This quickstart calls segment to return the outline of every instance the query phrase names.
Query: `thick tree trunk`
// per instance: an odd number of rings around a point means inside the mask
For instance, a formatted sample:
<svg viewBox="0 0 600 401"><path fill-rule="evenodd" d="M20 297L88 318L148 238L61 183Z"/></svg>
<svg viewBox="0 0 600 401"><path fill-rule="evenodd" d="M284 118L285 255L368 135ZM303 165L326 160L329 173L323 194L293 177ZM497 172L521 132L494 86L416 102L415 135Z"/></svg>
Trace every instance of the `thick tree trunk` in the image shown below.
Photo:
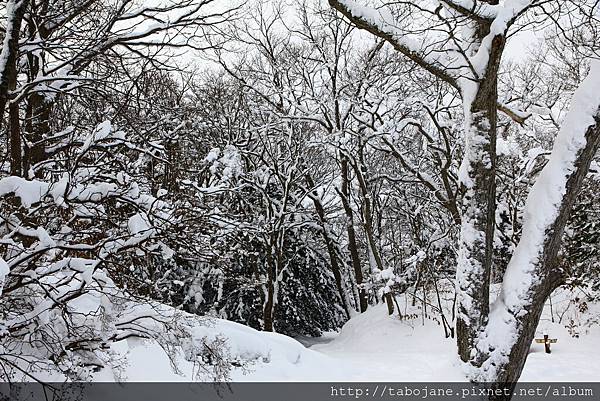
<svg viewBox="0 0 600 401"><path fill-rule="evenodd" d="M513 393L526 361L544 306L546 300L550 295L562 282L559 275L556 275L552 278L548 278L536 292L534 300L528 309L526 317L520 321L520 333L517 340L513 346L508 358L508 363L501 367L501 371L494 381L490 383L490 387L494 389L501 389L503 394L513 394ZM489 399L496 401L509 401L513 396L503 396L490 396Z"/></svg>
<svg viewBox="0 0 600 401"><path fill-rule="evenodd" d="M1 52L0 53L0 117L4 116L6 106L10 99L10 90L14 88L17 73L16 64L18 53L18 47L19 35L24 14L28 2L25 0L18 1L10 0L6 6L7 18L7 25ZM0 118L0 124L2 123Z"/></svg>
<svg viewBox="0 0 600 401"><path fill-rule="evenodd" d="M461 359L476 366L481 365L480 355L472 353L479 333L485 327L489 311L489 285L492 266L496 203L496 185L495 180L496 168L497 100L497 75L505 40L501 34L493 38L488 65L485 74L478 83L474 99L463 99L469 109L465 111L466 142L462 176L463 195L462 204L461 231L457 272L457 286L458 308L456 327L458 352ZM479 35L483 38L489 31L489 26L481 28Z"/></svg>

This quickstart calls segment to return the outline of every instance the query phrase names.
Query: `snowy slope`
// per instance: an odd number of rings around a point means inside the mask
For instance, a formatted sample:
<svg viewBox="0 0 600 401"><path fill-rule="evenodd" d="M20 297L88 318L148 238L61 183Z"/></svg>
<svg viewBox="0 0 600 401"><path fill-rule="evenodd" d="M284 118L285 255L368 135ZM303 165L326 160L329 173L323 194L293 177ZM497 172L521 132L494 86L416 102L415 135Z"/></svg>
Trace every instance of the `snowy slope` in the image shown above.
<svg viewBox="0 0 600 401"><path fill-rule="evenodd" d="M302 339L306 347L294 339L280 334L260 332L243 325L218 319L207 326L205 322L199 325L194 336L199 338L219 335L224 338L231 354L246 362L246 368L235 368L229 378L236 381L465 381L461 366L457 359L454 339L445 338L443 328L433 319L424 319L417 313L410 318L400 319L396 316L389 317L385 305L379 305L350 320L339 333L330 333L319 339ZM597 381L600 370L600 361L595 352L600 336L600 329L597 325L586 329L582 322L600 311L600 305L588 305L588 310L581 312L580 303L573 302L578 293L560 290L553 295L551 309L548 303L538 329L539 337L546 331L553 338L558 338L558 343L552 345L552 354L545 354L543 344L533 344L521 381ZM114 344L115 360L121 361L118 374L105 368L93 378L98 381L194 381L199 367L181 356L175 360L179 373L174 371L167 355L156 342L138 340L124 340ZM410 307L409 313L417 312L419 307ZM567 327L572 320L571 334Z"/></svg>

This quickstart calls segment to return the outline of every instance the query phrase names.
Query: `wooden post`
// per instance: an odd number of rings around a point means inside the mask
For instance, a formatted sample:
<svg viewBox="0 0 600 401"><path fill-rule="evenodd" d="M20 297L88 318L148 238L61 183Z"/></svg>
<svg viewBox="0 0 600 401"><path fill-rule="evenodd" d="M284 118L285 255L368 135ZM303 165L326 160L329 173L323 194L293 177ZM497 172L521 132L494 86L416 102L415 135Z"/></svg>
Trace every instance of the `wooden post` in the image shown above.
<svg viewBox="0 0 600 401"><path fill-rule="evenodd" d="M548 354L552 353L551 352L550 344L552 343L556 343L557 341L557 339L550 339L548 334L546 333L544 333L544 338L542 339L535 339L536 343L543 343L545 346L545 352Z"/></svg>
<svg viewBox="0 0 600 401"><path fill-rule="evenodd" d="M548 340L548 334L544 334L544 338L545 352L549 354L551 353L550 344Z"/></svg>

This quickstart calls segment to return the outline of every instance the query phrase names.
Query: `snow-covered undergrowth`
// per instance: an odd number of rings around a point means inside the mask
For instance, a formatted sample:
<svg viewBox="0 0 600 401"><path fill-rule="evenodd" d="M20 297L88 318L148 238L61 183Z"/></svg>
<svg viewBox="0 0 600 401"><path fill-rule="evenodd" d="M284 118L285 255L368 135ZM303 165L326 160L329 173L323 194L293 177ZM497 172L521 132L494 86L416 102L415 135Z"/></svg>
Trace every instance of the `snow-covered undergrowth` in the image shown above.
<svg viewBox="0 0 600 401"><path fill-rule="evenodd" d="M221 319L196 316L159 304L129 302L122 310L128 310L120 315L120 321L137 328L136 334L111 343L107 350L96 350L95 356L97 363L103 367L75 380L87 380L101 382L180 382L203 381L267 381L318 380L322 371L335 372L339 370L339 375L330 375L331 379L342 380L346 375L339 368L338 361L326 355L308 349L294 339L280 334L261 332L244 325ZM29 357L26 365L38 367L26 375L13 375L12 380L19 381L39 380L49 382L58 382L74 380L62 370L55 367L52 361L40 359L34 361ZM139 337L139 332L148 333L148 338Z"/></svg>
<svg viewBox="0 0 600 401"><path fill-rule="evenodd" d="M302 343L281 334L260 332L243 325L219 319L208 319L182 313L186 320L193 322L190 331L190 341L213 343L225 348L228 361L237 361L228 375L228 380L237 381L462 381L466 380L456 356L455 339L446 338L438 316L430 311L425 318L418 302L413 307L411 299L400 295L397 299L404 317L388 316L385 304L374 307L348 321L340 333L328 333L322 338L303 338ZM545 354L543 344L533 344L521 379L525 381L595 381L600 367L600 363L594 351L600 336L600 326L587 324L600 316L600 305L584 301L584 292L558 289L547 304L536 336L542 337L545 332L559 341L552 346L552 354ZM194 360L181 349L168 353L154 340L127 339L115 343L111 349L114 359L113 368L106 368L95 374L93 381L190 381L208 379L202 373L201 360Z"/></svg>

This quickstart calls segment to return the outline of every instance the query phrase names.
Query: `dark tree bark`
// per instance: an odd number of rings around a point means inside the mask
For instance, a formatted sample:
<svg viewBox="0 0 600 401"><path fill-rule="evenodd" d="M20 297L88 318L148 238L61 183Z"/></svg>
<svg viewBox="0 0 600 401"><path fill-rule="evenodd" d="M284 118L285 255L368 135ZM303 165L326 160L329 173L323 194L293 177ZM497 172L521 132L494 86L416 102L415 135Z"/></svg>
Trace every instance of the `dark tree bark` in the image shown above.
<svg viewBox="0 0 600 401"><path fill-rule="evenodd" d="M0 129L4 115L11 98L10 92L16 88L17 69L18 45L22 21L28 4L28 0L14 1L10 0L6 6L7 16L7 25L0 58L4 60L4 65L0 67ZM18 104L13 104L9 106L9 150L11 165L11 174L16 175L22 175L22 149L20 135Z"/></svg>
<svg viewBox="0 0 600 401"><path fill-rule="evenodd" d="M49 134L51 129L50 125L53 103L46 100L43 95L36 93L31 93L27 99L26 115L25 122L25 129L26 137L30 146L25 149L24 159L23 164L26 171L31 167L46 159L45 149L43 139Z"/></svg>
<svg viewBox="0 0 600 401"><path fill-rule="evenodd" d="M22 176L24 172L23 168L22 149L20 123L19 108L18 103L9 103L9 143L11 166L10 171L11 175Z"/></svg>

